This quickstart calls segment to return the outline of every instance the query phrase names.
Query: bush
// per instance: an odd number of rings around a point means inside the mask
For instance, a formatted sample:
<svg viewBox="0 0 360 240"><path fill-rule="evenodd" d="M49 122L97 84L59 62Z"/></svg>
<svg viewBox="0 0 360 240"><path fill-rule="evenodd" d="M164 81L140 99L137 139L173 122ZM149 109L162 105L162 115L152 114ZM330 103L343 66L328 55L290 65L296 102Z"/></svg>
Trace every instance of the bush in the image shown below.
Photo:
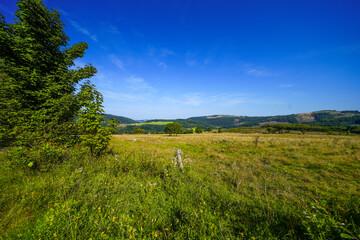
<svg viewBox="0 0 360 240"><path fill-rule="evenodd" d="M196 126L195 132L198 133L202 133L203 131L203 129L202 128L198 126L197 128Z"/></svg>

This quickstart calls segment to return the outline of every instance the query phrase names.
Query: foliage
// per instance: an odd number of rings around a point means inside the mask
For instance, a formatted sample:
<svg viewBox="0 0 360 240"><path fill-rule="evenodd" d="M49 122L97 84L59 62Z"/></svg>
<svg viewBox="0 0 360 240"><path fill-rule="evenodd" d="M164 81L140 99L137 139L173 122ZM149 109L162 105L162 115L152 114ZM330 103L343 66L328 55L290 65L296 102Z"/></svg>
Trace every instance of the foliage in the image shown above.
<svg viewBox="0 0 360 240"><path fill-rule="evenodd" d="M270 125L264 125L263 128L267 128L267 132L272 133L279 132L283 130L292 130L304 132L328 132L326 133L333 132L340 132L347 133L345 132L354 133L360 133L360 127L355 126L353 127L328 127L318 126L303 124L274 124Z"/></svg>
<svg viewBox="0 0 360 240"><path fill-rule="evenodd" d="M96 73L96 69L89 64L82 68L73 68L75 59L83 56L88 46L84 41L68 47L69 37L65 34L59 13L55 10L48 10L40 0L19 0L17 4L18 8L15 14L16 18L13 24L6 23L4 17L0 16L0 100L0 144L5 145L22 145L31 147L48 141L61 143L69 140L74 133L74 119L80 109L84 107L85 102L80 99L82 89L77 93L77 88L83 79L88 79Z"/></svg>
<svg viewBox="0 0 360 240"><path fill-rule="evenodd" d="M184 133L187 134L193 134L194 132L195 131L191 128L189 128L185 130Z"/></svg>
<svg viewBox="0 0 360 240"><path fill-rule="evenodd" d="M174 123L169 123L165 125L165 133L170 135L175 134L175 135L183 133L183 126L179 123L172 122Z"/></svg>
<svg viewBox="0 0 360 240"><path fill-rule="evenodd" d="M110 128L102 127L101 124L103 121L103 105L102 107L103 98L100 92L97 91L94 85L88 83L83 85L79 94L80 103L83 107L79 112L77 123L79 126L82 142L85 146L89 147L90 151L92 155L99 155L105 151L107 147L110 140L110 136L111 132Z"/></svg>
<svg viewBox="0 0 360 240"><path fill-rule="evenodd" d="M144 134L147 132L143 129L139 128L134 128L133 132L131 133L136 134Z"/></svg>
<svg viewBox="0 0 360 240"><path fill-rule="evenodd" d="M147 122L137 123L133 124L137 126L148 125L165 125L173 122L171 121L163 121L165 122L161 121L145 121Z"/></svg>
<svg viewBox="0 0 360 240"><path fill-rule="evenodd" d="M110 118L106 120L107 124L107 127L109 127L111 131L112 135L113 134L117 133L117 130L116 130L119 125L120 125L120 121L116 118ZM105 121L105 117L104 116L103 121ZM102 124L101 125L102 127Z"/></svg>
<svg viewBox="0 0 360 240"><path fill-rule="evenodd" d="M198 133L202 133L203 131L203 130L199 125L197 128L196 126L195 132Z"/></svg>
<svg viewBox="0 0 360 240"><path fill-rule="evenodd" d="M222 131L222 127L219 127L218 129L218 133L222 133L223 129Z"/></svg>
<svg viewBox="0 0 360 240"><path fill-rule="evenodd" d="M152 119L154 120L149 120L144 122L143 124L161 124L165 123L166 124L172 122L180 123L184 128L193 128L199 126L204 129L210 127L214 127L211 125L200 121L196 121L191 119L175 119L171 120L157 119Z"/></svg>
<svg viewBox="0 0 360 240"><path fill-rule="evenodd" d="M333 217L330 212L328 212L326 208L327 200L322 200L320 201L310 202L311 208L303 212L305 216L304 217L304 225L306 226L307 234L312 239L325 239L329 236L335 235L339 236L343 239L353 239L360 240L360 233L359 229L353 229L354 223L345 221L341 222Z"/></svg>

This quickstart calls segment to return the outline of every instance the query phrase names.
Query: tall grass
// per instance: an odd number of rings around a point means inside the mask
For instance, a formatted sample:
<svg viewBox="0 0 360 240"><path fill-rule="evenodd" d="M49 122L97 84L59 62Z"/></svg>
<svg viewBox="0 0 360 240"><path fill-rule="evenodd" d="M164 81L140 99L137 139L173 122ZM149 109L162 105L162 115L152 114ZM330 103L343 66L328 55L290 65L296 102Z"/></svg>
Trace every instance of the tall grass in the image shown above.
<svg viewBox="0 0 360 240"><path fill-rule="evenodd" d="M28 167L19 167L7 153L1 153L0 184L0 238L5 239L182 239L324 239L359 238L360 230L360 139L355 136L334 136L306 135L285 135L227 134L202 134L173 137L162 135L138 135L136 141L130 141L134 137L128 135L114 136L111 143L111 151L101 158L93 158L80 150L68 150L62 163L54 163L44 171L32 170ZM183 174L172 162L176 148L182 148L184 168Z"/></svg>

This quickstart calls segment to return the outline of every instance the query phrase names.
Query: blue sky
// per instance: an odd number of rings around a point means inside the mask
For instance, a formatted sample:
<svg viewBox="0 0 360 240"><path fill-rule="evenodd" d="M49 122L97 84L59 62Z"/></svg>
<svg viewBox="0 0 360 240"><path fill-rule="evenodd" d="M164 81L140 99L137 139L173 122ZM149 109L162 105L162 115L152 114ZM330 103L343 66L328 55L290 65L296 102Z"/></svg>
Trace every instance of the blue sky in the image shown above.
<svg viewBox="0 0 360 240"><path fill-rule="evenodd" d="M84 57L76 62L78 67L91 62L99 71L92 81L104 96L105 112L135 119L174 118L220 114L257 116L290 114L320 110L360 110L360 0L318 0L314 1L264 0L240 0L236 1L196 0L189 1L167 0L101 0L74 1L64 0L47 0L43 2L50 8L55 8L60 12L62 21L66 24L65 31L71 39L71 44L84 41L90 45ZM16 0L2 0L0 4L0 12L10 21L16 8Z"/></svg>

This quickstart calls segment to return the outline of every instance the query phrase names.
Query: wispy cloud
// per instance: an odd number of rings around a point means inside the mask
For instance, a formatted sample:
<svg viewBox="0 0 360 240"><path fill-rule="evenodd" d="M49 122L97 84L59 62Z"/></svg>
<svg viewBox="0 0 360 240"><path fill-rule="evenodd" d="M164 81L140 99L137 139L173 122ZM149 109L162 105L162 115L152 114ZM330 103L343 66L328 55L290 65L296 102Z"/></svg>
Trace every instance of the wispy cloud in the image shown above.
<svg viewBox="0 0 360 240"><path fill-rule="evenodd" d="M280 88L290 88L294 86L293 84L281 84L277 86Z"/></svg>
<svg viewBox="0 0 360 240"><path fill-rule="evenodd" d="M165 68L163 69L167 69L168 68L167 64L163 63L165 62L160 62L159 61L158 66Z"/></svg>
<svg viewBox="0 0 360 240"><path fill-rule="evenodd" d="M96 42L98 41L97 38L98 37L94 34L91 34L86 28L82 27L76 22L72 20L70 20L71 23L73 27L75 27L77 30L86 35Z"/></svg>
<svg viewBox="0 0 360 240"><path fill-rule="evenodd" d="M172 55L174 56L177 54L173 51L168 49L161 49L160 54L161 57L167 57Z"/></svg>
<svg viewBox="0 0 360 240"><path fill-rule="evenodd" d="M281 101L276 100L262 99L251 99L253 100L249 100L249 104L250 103L261 105L284 105L285 103Z"/></svg>
<svg viewBox="0 0 360 240"><path fill-rule="evenodd" d="M60 8L57 8L57 10L60 14L64 16L68 16L70 14L68 12Z"/></svg>
<svg viewBox="0 0 360 240"><path fill-rule="evenodd" d="M152 57L161 58L166 58L170 56L176 56L177 54L173 51L169 49L165 48L159 48L161 49L152 46L148 46L148 48L147 55Z"/></svg>
<svg viewBox="0 0 360 240"><path fill-rule="evenodd" d="M345 45L338 47L327 49L322 50L318 51L311 51L293 56L288 57L288 59L294 60L299 59L306 59L316 57L327 54L347 54L356 52L360 52L360 43L355 43L353 44Z"/></svg>
<svg viewBox="0 0 360 240"><path fill-rule="evenodd" d="M146 82L143 78L132 76L125 80L127 84L126 87L130 90L134 92L142 92L151 93L155 91L155 87L154 89L147 81Z"/></svg>
<svg viewBox="0 0 360 240"><path fill-rule="evenodd" d="M144 101L146 98L146 96L142 94L132 93L124 93L111 91L107 90L103 90L102 93L103 94L105 98L107 98L118 101L119 102L135 102Z"/></svg>
<svg viewBox="0 0 360 240"><path fill-rule="evenodd" d="M198 62L195 60L187 60L187 62L186 62L188 66L192 67L198 65Z"/></svg>
<svg viewBox="0 0 360 240"><path fill-rule="evenodd" d="M263 69L249 68L251 69L246 70L246 74L257 77L265 77L271 76L275 75L271 72L267 70Z"/></svg>
<svg viewBox="0 0 360 240"><path fill-rule="evenodd" d="M204 59L203 63L206 65L211 63L211 59L209 58L205 58L207 59Z"/></svg>
<svg viewBox="0 0 360 240"><path fill-rule="evenodd" d="M194 93L190 93L184 94L176 98L172 97L164 97L164 101L170 103L168 104L173 104L192 107L208 107L210 103L212 106L229 107L242 103L246 102L245 101L241 96L240 94L233 95L231 94L223 94L211 95L207 95L203 93L196 92Z"/></svg>
<svg viewBox="0 0 360 240"><path fill-rule="evenodd" d="M109 24L107 28L107 32L109 32L116 35L120 34L120 33L117 27L113 25Z"/></svg>
<svg viewBox="0 0 360 240"><path fill-rule="evenodd" d="M123 63L119 58L112 54L113 55L110 55L111 62L120 69L123 70L124 70L124 65Z"/></svg>

